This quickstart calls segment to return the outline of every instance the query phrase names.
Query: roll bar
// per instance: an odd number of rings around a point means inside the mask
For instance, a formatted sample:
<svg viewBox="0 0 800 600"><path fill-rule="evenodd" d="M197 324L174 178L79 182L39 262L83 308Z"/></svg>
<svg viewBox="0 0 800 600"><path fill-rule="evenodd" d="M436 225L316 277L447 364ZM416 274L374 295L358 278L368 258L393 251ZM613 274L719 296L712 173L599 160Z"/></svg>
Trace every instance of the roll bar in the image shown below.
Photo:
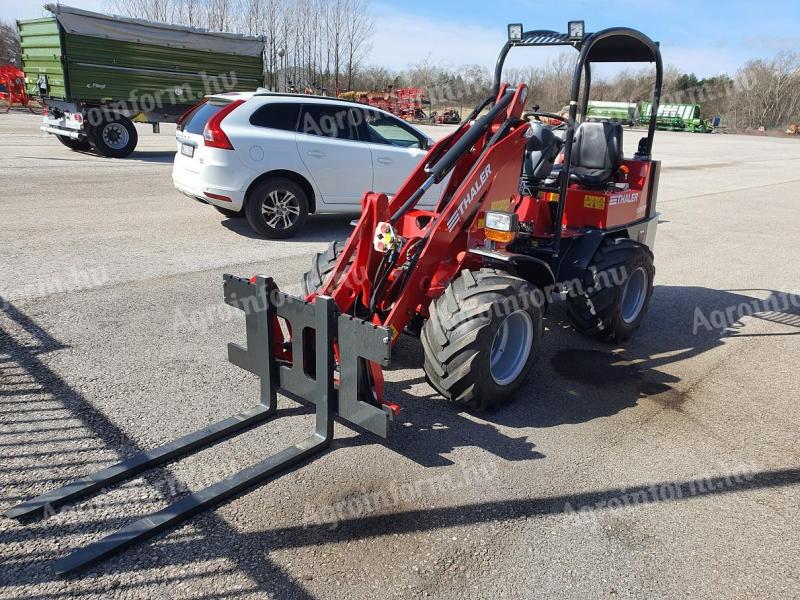
<svg viewBox="0 0 800 600"><path fill-rule="evenodd" d="M618 27L587 34L581 39L572 39L566 34L543 30L525 32L520 40L509 40L502 48L496 65L493 90L499 92L505 60L511 48L517 46L572 46L580 53L574 69L569 101L569 113L564 148L564 157L556 224L562 223L570 177L572 149L576 130L579 105L582 119L586 116L591 86L591 63L596 62L646 62L655 63L656 73L646 145L642 149L642 155L648 159L651 155L658 107L661 95L663 79L663 65L659 45L644 34L632 28ZM560 226L555 226L553 246L551 252L559 254L562 230ZM584 82L584 94L581 98L581 86Z"/></svg>

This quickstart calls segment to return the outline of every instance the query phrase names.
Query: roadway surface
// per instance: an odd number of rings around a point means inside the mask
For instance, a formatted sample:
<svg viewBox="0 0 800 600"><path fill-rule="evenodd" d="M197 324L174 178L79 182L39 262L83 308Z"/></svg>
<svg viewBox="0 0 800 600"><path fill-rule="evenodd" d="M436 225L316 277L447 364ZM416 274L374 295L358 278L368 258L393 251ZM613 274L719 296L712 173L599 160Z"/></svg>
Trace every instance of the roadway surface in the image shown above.
<svg viewBox="0 0 800 600"><path fill-rule="evenodd" d="M800 294L800 140L664 133L656 139L656 157L663 160L654 298L644 326L624 348L586 340L569 328L561 302L548 311L542 358L515 403L489 414L464 413L437 396L424 381L420 343L404 338L389 376L388 397L405 407L385 443L338 426L334 451L170 532L67 580L51 575L52 561L191 491L206 486L305 436L313 417L286 399L281 402L284 418L29 525L0 517L0 598L16 598L410 598L526 598L797 597L800 586L800 446L798 442L800 307ZM257 379L226 362L226 342L244 340L243 317L222 303L222 273L269 273L284 290L295 293L314 252L347 235L350 217L312 216L301 236L289 241L258 240L241 219L230 220L174 191L169 173L175 144L169 130L156 137L142 127L139 150L127 161L75 153L38 133L35 115L0 115L0 491L1 509L249 407L257 401ZM640 134L626 131L626 147L630 155Z"/></svg>

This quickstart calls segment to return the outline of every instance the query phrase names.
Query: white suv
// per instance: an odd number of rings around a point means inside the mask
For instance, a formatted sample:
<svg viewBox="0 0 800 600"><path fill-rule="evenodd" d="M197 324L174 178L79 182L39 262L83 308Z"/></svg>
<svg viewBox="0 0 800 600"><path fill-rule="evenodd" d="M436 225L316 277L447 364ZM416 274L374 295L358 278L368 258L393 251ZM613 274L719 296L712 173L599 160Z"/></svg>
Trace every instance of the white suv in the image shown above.
<svg viewBox="0 0 800 600"><path fill-rule="evenodd" d="M372 191L394 194L434 143L426 134L387 112L362 105L320 97L267 93L230 93L209 97L180 118L176 135L178 148L173 170L174 186L186 195L211 205L228 217L245 216L254 231L268 238L288 238L297 233L310 213L358 213L363 192ZM432 206L438 198L441 184L428 191L420 206Z"/></svg>

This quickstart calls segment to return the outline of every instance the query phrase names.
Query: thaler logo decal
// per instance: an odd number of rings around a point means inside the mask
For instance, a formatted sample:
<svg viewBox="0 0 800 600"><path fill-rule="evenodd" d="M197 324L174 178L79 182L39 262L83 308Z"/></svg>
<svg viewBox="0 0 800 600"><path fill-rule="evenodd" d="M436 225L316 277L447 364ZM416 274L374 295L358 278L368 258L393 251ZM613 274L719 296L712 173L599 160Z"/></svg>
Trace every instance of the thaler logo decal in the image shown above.
<svg viewBox="0 0 800 600"><path fill-rule="evenodd" d="M491 173L491 166L489 163L481 173L478 179L462 198L457 209L449 219L447 225L449 232L454 230L465 213L470 204L476 197L483 188L487 181Z"/></svg>
<svg viewBox="0 0 800 600"><path fill-rule="evenodd" d="M610 206L612 206L633 203L637 203L639 200L639 192L629 192L623 194L615 195L611 196L609 203Z"/></svg>

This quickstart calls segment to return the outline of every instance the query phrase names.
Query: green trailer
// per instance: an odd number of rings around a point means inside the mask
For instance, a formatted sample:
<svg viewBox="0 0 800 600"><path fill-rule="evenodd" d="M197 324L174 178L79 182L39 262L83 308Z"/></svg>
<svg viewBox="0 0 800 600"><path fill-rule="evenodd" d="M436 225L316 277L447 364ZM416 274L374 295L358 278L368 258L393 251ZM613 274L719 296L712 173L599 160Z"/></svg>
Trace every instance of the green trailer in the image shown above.
<svg viewBox="0 0 800 600"><path fill-rule="evenodd" d="M681 131L708 133L713 130L712 124L701 116L699 104L661 104L658 108L656 118L656 128L660 130ZM641 125L648 125L650 120L651 102L642 102L640 107Z"/></svg>
<svg viewBox="0 0 800 600"><path fill-rule="evenodd" d="M206 31L193 28L95 13L62 5L45 5L52 17L18 21L23 65L29 95L40 98L48 110L42 129L72 149L83 151L93 149L104 156L123 157L134 151L138 138L134 122L149 123L157 133L160 123L177 121L180 115L207 95L233 91L257 90L263 83L264 64L263 60L264 42L262 38Z"/></svg>
<svg viewBox="0 0 800 600"><path fill-rule="evenodd" d="M590 100L587 107L586 121L606 121L619 123L627 125L632 127L640 122L639 111L637 103L631 103L611 101L600 101Z"/></svg>

